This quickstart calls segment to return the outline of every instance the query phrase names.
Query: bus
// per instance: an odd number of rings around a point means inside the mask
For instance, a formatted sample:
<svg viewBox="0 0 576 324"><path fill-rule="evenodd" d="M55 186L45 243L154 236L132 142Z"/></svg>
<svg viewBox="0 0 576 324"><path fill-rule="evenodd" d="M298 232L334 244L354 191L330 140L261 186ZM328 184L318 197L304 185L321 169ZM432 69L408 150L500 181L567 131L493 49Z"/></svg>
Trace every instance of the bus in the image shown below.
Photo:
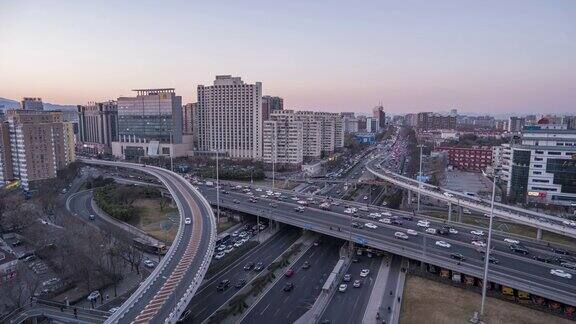
<svg viewBox="0 0 576 324"><path fill-rule="evenodd" d="M165 255L167 251L167 246L159 241L158 244L154 244L144 239L137 237L133 239L133 245L138 249L144 252L161 255Z"/></svg>

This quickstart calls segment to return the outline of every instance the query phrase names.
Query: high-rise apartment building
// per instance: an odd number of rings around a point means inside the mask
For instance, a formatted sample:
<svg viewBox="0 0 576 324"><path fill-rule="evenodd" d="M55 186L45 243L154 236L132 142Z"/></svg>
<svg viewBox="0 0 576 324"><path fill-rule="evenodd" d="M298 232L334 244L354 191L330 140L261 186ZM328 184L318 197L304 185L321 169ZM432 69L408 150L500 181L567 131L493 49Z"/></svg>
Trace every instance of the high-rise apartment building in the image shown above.
<svg viewBox="0 0 576 324"><path fill-rule="evenodd" d="M30 110L43 110L43 103L41 98L31 97L24 97L21 102L21 109Z"/></svg>
<svg viewBox="0 0 576 324"><path fill-rule="evenodd" d="M457 117L448 115L449 116L441 115L436 113L428 112L421 112L416 115L416 128L421 131L439 129L456 129L457 123Z"/></svg>
<svg viewBox="0 0 576 324"><path fill-rule="evenodd" d="M521 131L525 124L525 119L521 117L509 117L508 124L508 132L515 133L521 132Z"/></svg>
<svg viewBox="0 0 576 324"><path fill-rule="evenodd" d="M73 125L68 122L63 122L61 112L53 111L23 110L9 110L0 132L2 138L0 142L2 146L1 153L2 179L2 183L14 179L20 179L22 188L28 190L31 182L53 178L57 176L57 171L65 168L75 160L75 151Z"/></svg>
<svg viewBox="0 0 576 324"><path fill-rule="evenodd" d="M295 114L289 111L279 111L270 115L270 120L264 121L263 134L263 162L269 164L273 163L290 167L300 166L303 162L303 150L304 148L303 139L304 126L302 121L297 121Z"/></svg>
<svg viewBox="0 0 576 324"><path fill-rule="evenodd" d="M340 113L342 120L345 134L352 133L357 133L358 131L358 120L353 112L343 112L341 113Z"/></svg>
<svg viewBox="0 0 576 324"><path fill-rule="evenodd" d="M385 129L386 125L386 117L383 106L381 105L379 105L373 108L373 118L375 118L377 120L378 124L378 129Z"/></svg>
<svg viewBox="0 0 576 324"><path fill-rule="evenodd" d="M121 97L117 99L118 113L118 141L112 142L112 152L115 156L127 159L137 159L141 157L172 156L172 157L185 156L192 150L192 136L183 136L182 105L182 97L176 95L173 88L161 88L159 89L136 89L136 97Z"/></svg>
<svg viewBox="0 0 576 324"><path fill-rule="evenodd" d="M118 114L117 103L114 101L107 101L109 102L93 103L85 106L77 105L78 121L78 130L79 150L84 153L99 154L112 153L112 142L118 141Z"/></svg>
<svg viewBox="0 0 576 324"><path fill-rule="evenodd" d="M576 203L576 130L567 129L566 125L544 123L523 127L520 143L511 144L509 149L504 148L504 154L508 149L510 154L502 156L503 180L507 180L507 193L513 201L522 202L530 202L544 204L571 205Z"/></svg>
<svg viewBox="0 0 576 324"><path fill-rule="evenodd" d="M233 158L252 159L261 159L262 155L262 85L259 81L254 84L245 84L240 77L233 77L229 75L216 76L213 86L198 85L198 99L197 113L198 123L197 153L213 155L217 151Z"/></svg>
<svg viewBox="0 0 576 324"><path fill-rule="evenodd" d="M296 120L302 121L310 126L312 126L309 131L309 143L304 143L304 145L309 144L315 146L312 139L316 139L316 124L312 125L312 122L317 122L320 130L320 149L321 153L330 154L332 153L337 149L344 147L344 126L342 118L338 113L334 113L310 111L296 111ZM305 137L308 137L307 130L304 130ZM307 156L312 157L312 154Z"/></svg>
<svg viewBox="0 0 576 324"><path fill-rule="evenodd" d="M195 129L194 125L195 121L194 115L196 111L197 105L197 103L189 103L183 106L183 134L188 134L192 135L193 134Z"/></svg>

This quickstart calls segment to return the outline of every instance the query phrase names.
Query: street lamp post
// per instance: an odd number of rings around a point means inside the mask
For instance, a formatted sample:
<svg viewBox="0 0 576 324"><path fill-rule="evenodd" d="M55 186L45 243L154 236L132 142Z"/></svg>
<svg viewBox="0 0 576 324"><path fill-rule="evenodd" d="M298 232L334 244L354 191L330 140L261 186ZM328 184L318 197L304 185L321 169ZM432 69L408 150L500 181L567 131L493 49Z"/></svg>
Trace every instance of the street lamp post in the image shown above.
<svg viewBox="0 0 576 324"><path fill-rule="evenodd" d="M421 193L422 187L421 189L422 179L422 154L423 144L418 145L418 146L420 149L420 154L419 169L418 186L417 205L417 210L419 214L420 212L420 201Z"/></svg>
<svg viewBox="0 0 576 324"><path fill-rule="evenodd" d="M490 255L491 243L492 230L493 224L495 196L496 188L497 175L495 173L493 184L492 196L491 201L491 208L489 222L488 234L486 250L484 264L484 273L482 289L481 309L480 314L483 317L485 314L485 304L488 279L488 272Z"/></svg>
<svg viewBox="0 0 576 324"><path fill-rule="evenodd" d="M173 150L174 146L173 141L173 133L171 130L170 135L170 159L171 171L174 172L173 158L174 154Z"/></svg>
<svg viewBox="0 0 576 324"><path fill-rule="evenodd" d="M276 137L277 139L276 132L277 130L275 126L274 131L274 136L273 145L272 152L273 150L272 157L272 187L274 190L275 186L275 171L276 153L277 153L276 148Z"/></svg>
<svg viewBox="0 0 576 324"><path fill-rule="evenodd" d="M220 201L219 194L220 190L219 181L219 153L217 149L216 151L216 188L217 208L217 226L219 226L220 220Z"/></svg>

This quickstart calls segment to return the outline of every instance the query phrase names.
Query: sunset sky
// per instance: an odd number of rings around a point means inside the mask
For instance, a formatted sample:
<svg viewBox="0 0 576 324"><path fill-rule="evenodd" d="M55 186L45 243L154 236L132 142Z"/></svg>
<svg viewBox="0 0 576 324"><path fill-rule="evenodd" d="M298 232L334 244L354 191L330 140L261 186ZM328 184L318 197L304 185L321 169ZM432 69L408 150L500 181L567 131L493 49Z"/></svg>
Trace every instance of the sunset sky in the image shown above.
<svg viewBox="0 0 576 324"><path fill-rule="evenodd" d="M534 1L524 0L468 1L464 0L444 1L181 1L49 1L1 0L0 5L0 96L17 100L24 96L38 96L51 103L76 104L113 99L121 95L130 95L133 88L174 87L185 103L195 101L197 84L211 84L218 73L240 76L247 82L262 81L264 94L283 96L286 108L366 112L381 101L388 112L441 111L457 108L463 112L487 113L522 112L576 112L576 0Z"/></svg>

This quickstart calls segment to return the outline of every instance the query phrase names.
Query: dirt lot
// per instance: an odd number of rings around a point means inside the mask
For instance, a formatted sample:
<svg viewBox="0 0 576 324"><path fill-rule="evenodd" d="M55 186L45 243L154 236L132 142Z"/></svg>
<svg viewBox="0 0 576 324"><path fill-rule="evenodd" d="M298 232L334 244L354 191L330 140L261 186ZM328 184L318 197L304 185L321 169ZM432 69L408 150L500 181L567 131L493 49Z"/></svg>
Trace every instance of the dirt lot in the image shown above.
<svg viewBox="0 0 576 324"><path fill-rule="evenodd" d="M399 323L403 324L422 323L460 324L468 323L474 312L479 310L481 298L480 294L415 276L407 276ZM509 302L493 298L487 298L487 311L488 317L484 322L490 324L498 324L502 323L511 324L540 324L544 323L567 324L574 322L565 319Z"/></svg>
<svg viewBox="0 0 576 324"><path fill-rule="evenodd" d="M158 199L138 199L134 201L134 206L138 208L138 212L139 218L133 225L143 230L152 236L160 240L165 241L172 242L178 230L177 224L179 220L178 210L172 204L165 206L163 210L160 209L160 204Z"/></svg>

